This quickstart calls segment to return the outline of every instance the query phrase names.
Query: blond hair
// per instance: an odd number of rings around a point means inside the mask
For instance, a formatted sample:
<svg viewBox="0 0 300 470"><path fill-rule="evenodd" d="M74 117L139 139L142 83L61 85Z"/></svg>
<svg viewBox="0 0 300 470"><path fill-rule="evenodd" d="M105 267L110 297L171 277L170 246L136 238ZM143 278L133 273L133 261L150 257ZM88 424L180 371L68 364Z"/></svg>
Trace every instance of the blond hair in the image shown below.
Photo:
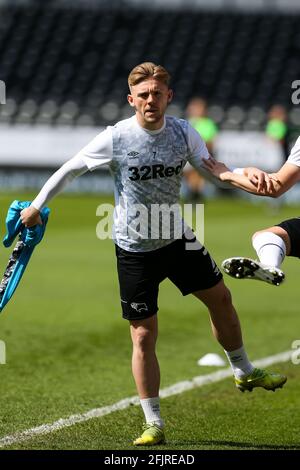
<svg viewBox="0 0 300 470"><path fill-rule="evenodd" d="M169 86L170 81L171 77L167 71L163 66L155 64L151 62L145 62L140 64L133 68L128 77L128 82L129 88L142 82L150 78L153 78L160 81L166 85Z"/></svg>

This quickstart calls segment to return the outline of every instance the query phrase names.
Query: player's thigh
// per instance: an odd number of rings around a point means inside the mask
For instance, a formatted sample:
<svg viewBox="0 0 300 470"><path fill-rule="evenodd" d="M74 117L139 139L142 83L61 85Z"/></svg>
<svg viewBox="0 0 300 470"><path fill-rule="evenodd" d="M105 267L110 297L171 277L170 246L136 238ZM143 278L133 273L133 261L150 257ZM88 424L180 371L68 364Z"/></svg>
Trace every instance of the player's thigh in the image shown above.
<svg viewBox="0 0 300 470"><path fill-rule="evenodd" d="M206 248L200 244L198 240L188 241L184 238L175 242L174 242L170 248L169 256L166 262L168 269L167 277L176 285L183 295L187 295L200 290L208 289L218 284L222 277L222 275L218 267Z"/></svg>
<svg viewBox="0 0 300 470"><path fill-rule="evenodd" d="M116 250L119 284L123 319L124 318L131 321L136 320L142 320L148 318L157 313L158 309L157 301L158 297L159 284L162 280L163 274L156 261L150 254L128 252L116 246Z"/></svg>
<svg viewBox="0 0 300 470"><path fill-rule="evenodd" d="M203 302L207 306L209 310L213 311L217 311L221 308L222 309L226 306L232 306L231 295L229 289L225 285L223 279L214 286L208 289L200 290L192 293L193 295Z"/></svg>
<svg viewBox="0 0 300 470"><path fill-rule="evenodd" d="M263 232L270 231L281 237L284 241L286 246L286 254L289 256L300 257L300 217L288 219L274 226L262 231L255 234L256 235Z"/></svg>
<svg viewBox="0 0 300 470"><path fill-rule="evenodd" d="M286 247L286 254L289 256L300 257L300 218L294 218L283 221L270 229L273 233L278 235L284 240Z"/></svg>

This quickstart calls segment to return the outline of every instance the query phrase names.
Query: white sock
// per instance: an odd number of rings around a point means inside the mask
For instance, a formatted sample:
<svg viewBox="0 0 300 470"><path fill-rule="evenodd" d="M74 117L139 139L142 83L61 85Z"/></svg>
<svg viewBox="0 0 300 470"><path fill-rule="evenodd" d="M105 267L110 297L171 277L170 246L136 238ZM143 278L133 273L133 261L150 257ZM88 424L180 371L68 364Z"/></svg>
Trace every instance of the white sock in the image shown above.
<svg viewBox="0 0 300 470"><path fill-rule="evenodd" d="M277 235L272 232L266 231L268 232L263 232L255 236L252 241L253 246L259 258L260 262L264 264L269 266L273 266L279 268L285 257L286 253L286 246L284 241L281 237Z"/></svg>
<svg viewBox="0 0 300 470"><path fill-rule="evenodd" d="M243 345L242 347L236 350L232 351L225 351L225 353L228 359L233 370L234 375L236 378L240 378L247 375L251 374L254 369L254 366L250 363L248 359L247 354L245 350Z"/></svg>
<svg viewBox="0 0 300 470"><path fill-rule="evenodd" d="M153 422L163 429L164 425L164 422L161 417L160 414L160 401L159 397L155 397L151 398L139 399L145 416L146 423L153 423Z"/></svg>

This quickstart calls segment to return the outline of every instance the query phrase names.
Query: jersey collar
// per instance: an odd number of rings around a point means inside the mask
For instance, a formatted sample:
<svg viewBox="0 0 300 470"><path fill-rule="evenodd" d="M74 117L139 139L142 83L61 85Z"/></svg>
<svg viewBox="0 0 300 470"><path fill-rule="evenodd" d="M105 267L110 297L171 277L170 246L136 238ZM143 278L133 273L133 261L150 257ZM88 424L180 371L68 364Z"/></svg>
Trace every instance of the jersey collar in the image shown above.
<svg viewBox="0 0 300 470"><path fill-rule="evenodd" d="M136 116L133 116L138 127L150 135L154 135L159 134L165 129L166 125L166 119L164 116L164 121L163 125L160 129L154 130L149 130L144 128L139 124L137 119Z"/></svg>

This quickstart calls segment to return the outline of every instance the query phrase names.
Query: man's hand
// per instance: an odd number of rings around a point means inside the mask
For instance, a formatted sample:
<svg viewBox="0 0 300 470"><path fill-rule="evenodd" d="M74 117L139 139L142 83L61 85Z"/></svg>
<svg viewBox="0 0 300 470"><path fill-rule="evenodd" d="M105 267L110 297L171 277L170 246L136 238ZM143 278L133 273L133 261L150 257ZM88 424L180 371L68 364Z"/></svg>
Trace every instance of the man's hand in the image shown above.
<svg viewBox="0 0 300 470"><path fill-rule="evenodd" d="M249 180L253 185L257 187L257 192L260 192L273 193L274 189L274 184L273 184L275 180L273 175L269 175L269 174L261 170L254 167L249 167L244 169L244 174Z"/></svg>
<svg viewBox="0 0 300 470"><path fill-rule="evenodd" d="M202 162L205 169L209 171L212 175L216 177L222 181L227 181L228 179L227 177L230 172L230 169L223 163L216 160L212 157L211 156L207 159L204 159Z"/></svg>
<svg viewBox="0 0 300 470"><path fill-rule="evenodd" d="M42 225L42 221L40 215L40 211L36 209L32 206L29 206L29 207L21 211L20 217L22 222L25 226L27 228L37 225L37 224Z"/></svg>

